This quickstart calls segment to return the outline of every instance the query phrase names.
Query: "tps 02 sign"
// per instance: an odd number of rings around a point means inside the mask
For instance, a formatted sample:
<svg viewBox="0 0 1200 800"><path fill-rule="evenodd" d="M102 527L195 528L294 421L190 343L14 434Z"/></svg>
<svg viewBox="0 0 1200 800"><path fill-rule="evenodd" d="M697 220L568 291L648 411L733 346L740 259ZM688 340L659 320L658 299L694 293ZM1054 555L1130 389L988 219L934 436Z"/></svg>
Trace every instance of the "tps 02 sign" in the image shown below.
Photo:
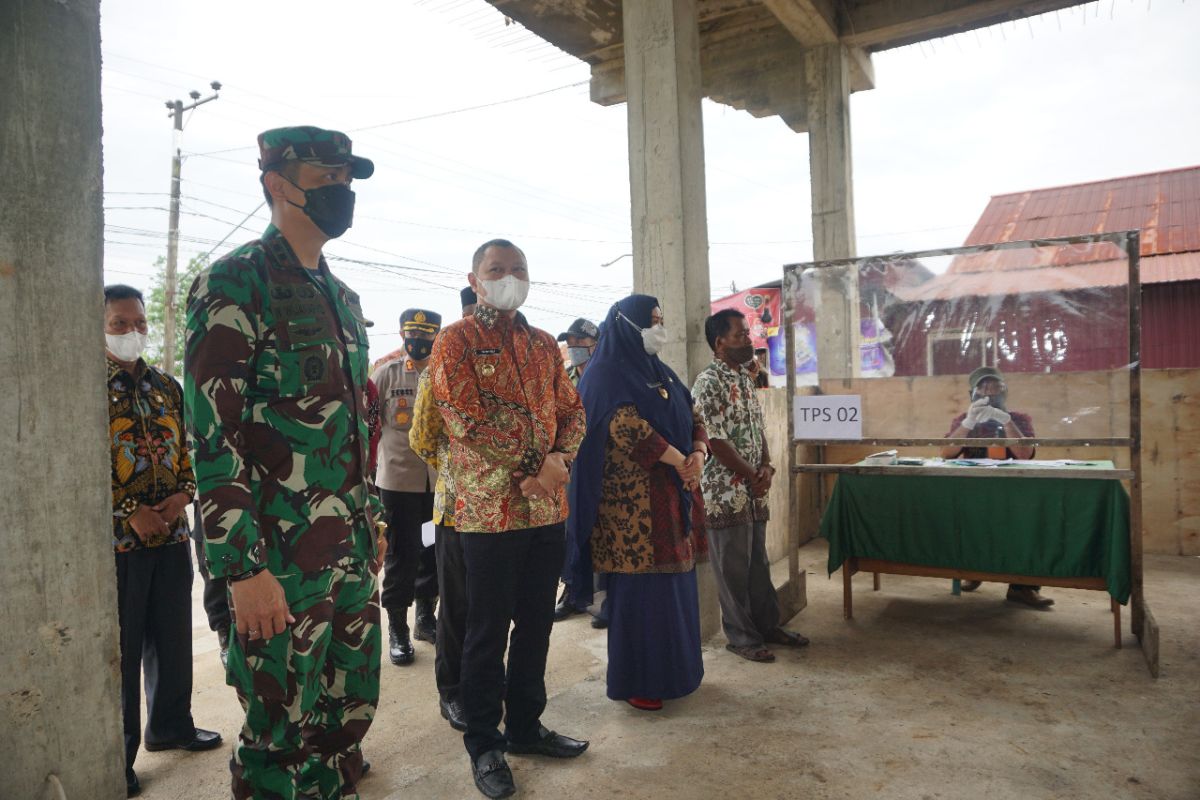
<svg viewBox="0 0 1200 800"><path fill-rule="evenodd" d="M794 399L794 435L796 440L833 440L837 439L854 440L862 438L862 420L861 395L824 395L820 396L799 396Z"/></svg>

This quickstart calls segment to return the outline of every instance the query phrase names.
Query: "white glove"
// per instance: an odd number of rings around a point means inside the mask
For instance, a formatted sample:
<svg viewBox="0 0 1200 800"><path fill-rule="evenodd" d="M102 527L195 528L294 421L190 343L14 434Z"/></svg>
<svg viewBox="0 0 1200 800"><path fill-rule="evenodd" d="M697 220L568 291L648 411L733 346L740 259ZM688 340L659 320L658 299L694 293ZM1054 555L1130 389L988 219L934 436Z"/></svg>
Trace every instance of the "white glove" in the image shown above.
<svg viewBox="0 0 1200 800"><path fill-rule="evenodd" d="M982 412L981 419L995 422L1001 425L1007 425L1011 419L1011 415L1003 410L989 406Z"/></svg>
<svg viewBox="0 0 1200 800"><path fill-rule="evenodd" d="M964 419L961 425L967 430L971 430L981 421L986 418L985 414L990 409L987 398L981 398L971 403Z"/></svg>

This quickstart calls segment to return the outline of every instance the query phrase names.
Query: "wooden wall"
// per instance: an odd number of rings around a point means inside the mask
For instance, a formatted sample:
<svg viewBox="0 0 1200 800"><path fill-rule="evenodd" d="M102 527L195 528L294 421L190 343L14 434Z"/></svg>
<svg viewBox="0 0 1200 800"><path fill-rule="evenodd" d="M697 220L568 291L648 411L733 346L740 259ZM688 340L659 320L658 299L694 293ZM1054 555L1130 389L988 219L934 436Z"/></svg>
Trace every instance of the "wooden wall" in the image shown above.
<svg viewBox="0 0 1200 800"><path fill-rule="evenodd" d="M1144 547L1146 552L1183 555L1200 555L1200 369L1145 370L1142 374L1143 492ZM1037 436L1049 438L1125 437L1129 432L1127 372L1097 371L1050 374L1013 374L1006 377L1009 389L1009 408L1031 414ZM865 437L894 438L902 437L937 438L946 435L952 418L965 410L968 400L965 379L961 376L914 377L823 381L823 394L862 394ZM822 483L808 477L793 481L793 490L800 493L800 542L815 537L821 509L831 487L832 475ZM786 389L772 389L761 392L767 417L768 441L777 465L783 466L786 435ZM768 528L768 551L773 560L786 554L786 493L776 488L771 497L772 520ZM1108 448L1041 448L1038 458L1112 459L1121 467L1128 466L1127 451ZM824 461L832 463L850 463L880 448L847 446L825 447ZM937 448L910 448L907 455L937 456Z"/></svg>

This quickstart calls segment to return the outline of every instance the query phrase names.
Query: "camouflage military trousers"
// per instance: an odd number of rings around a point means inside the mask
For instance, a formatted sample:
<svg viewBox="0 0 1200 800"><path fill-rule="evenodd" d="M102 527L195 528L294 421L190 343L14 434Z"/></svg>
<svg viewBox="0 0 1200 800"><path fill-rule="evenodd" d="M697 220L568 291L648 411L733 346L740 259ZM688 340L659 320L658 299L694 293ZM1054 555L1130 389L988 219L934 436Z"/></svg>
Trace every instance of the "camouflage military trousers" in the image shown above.
<svg viewBox="0 0 1200 800"><path fill-rule="evenodd" d="M356 786L363 765L360 744L373 719L379 695L381 639L380 614L375 577L364 562L335 567L320 573L278 577L295 621L284 633L262 642L239 635L230 643L226 681L235 688L246 715L231 763L233 797L239 800L297 800L304 797L331 800L359 797Z"/></svg>

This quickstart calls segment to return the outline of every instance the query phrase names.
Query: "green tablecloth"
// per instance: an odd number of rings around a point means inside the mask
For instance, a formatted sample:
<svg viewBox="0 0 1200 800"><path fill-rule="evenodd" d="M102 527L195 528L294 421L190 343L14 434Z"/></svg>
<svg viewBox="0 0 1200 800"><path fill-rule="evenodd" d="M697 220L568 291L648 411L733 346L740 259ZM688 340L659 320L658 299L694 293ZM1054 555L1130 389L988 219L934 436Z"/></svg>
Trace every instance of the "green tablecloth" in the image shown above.
<svg viewBox="0 0 1200 800"><path fill-rule="evenodd" d="M950 467L946 476L925 476L840 474L821 522L820 535L829 541L828 571L834 573L848 557L876 558L918 565L1044 577L1104 577L1111 596L1124 605L1131 593L1128 496L1119 480L1010 477L996 479L954 476Z"/></svg>

